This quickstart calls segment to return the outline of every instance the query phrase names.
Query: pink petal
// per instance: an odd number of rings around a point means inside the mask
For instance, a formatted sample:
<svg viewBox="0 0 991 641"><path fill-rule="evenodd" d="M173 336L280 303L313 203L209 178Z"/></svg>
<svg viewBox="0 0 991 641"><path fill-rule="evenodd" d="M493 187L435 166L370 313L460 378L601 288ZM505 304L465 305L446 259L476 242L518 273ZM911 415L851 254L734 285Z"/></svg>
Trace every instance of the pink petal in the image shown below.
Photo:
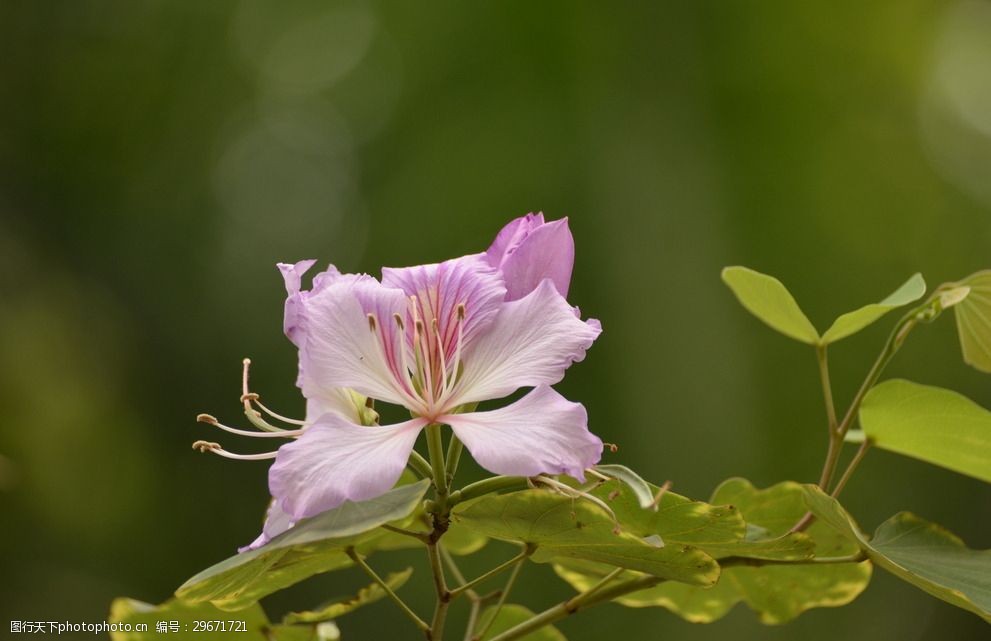
<svg viewBox="0 0 991 641"><path fill-rule="evenodd" d="M486 331L471 344L465 346L463 376L455 393L458 404L503 397L520 388L545 384L550 385L559 382L570 365L583 359L586 351L602 331L598 321L581 322L574 310L556 290L550 280L544 280L534 291L520 300L506 303Z"/></svg>
<svg viewBox="0 0 991 641"><path fill-rule="evenodd" d="M480 253L446 261L441 263L402 268L383 268L383 285L402 289L407 296L415 296L417 301L416 313L429 334L431 349L437 342L432 333L432 324L435 319L443 345L445 357L449 362L454 353L458 336L458 306L464 304L465 310L463 340L467 342L485 328L496 314L505 295L505 288L498 272L486 262ZM407 339L411 343L413 332L413 318L409 315L407 326Z"/></svg>
<svg viewBox="0 0 991 641"><path fill-rule="evenodd" d="M567 296L573 268L575 252L574 241L566 218L544 224L542 215L533 218L529 216L513 230L509 238L504 238L502 231L486 254L488 260L502 272L507 288L506 301L516 300L532 292L544 278L549 278L562 296Z"/></svg>
<svg viewBox="0 0 991 641"><path fill-rule="evenodd" d="M268 509L262 533L251 543L238 549L239 553L257 549L266 544L273 538L286 531L295 525L295 521L290 518L281 508L278 501L271 501Z"/></svg>
<svg viewBox="0 0 991 641"><path fill-rule="evenodd" d="M548 386L537 387L515 403L497 410L444 416L439 420L448 424L482 467L496 474L519 476L533 476L541 473L554 474L567 474L584 482L584 470L599 461L603 448L602 441L587 430L587 412L581 404L570 402Z"/></svg>
<svg viewBox="0 0 991 641"><path fill-rule="evenodd" d="M352 388L365 395L393 403L409 406L412 401L400 353L402 338L393 316L405 313L407 305L404 293L398 289L385 287L367 275L346 275L307 298L305 304L306 322L300 364L303 394L309 399L321 397L334 388Z"/></svg>
<svg viewBox="0 0 991 641"><path fill-rule="evenodd" d="M302 277L317 261L310 259L290 264L278 262L277 266L283 276L287 293L287 299L285 303L284 324L284 331L287 337L298 347L300 343L298 334L303 330L305 314L305 300L307 296L318 291L333 282L342 275L333 265L328 266L327 270L316 275L313 280L314 284L312 292L302 290Z"/></svg>
<svg viewBox="0 0 991 641"><path fill-rule="evenodd" d="M486 257L493 266L498 266L506 255L519 245L530 232L544 223L543 213L529 213L524 216L516 218L504 226L499 232L491 245L486 252Z"/></svg>
<svg viewBox="0 0 991 641"><path fill-rule="evenodd" d="M358 502L379 496L394 486L406 465L418 434L427 421L416 419L395 425L363 427L349 422L338 414L328 414L306 430L297 440L281 447L269 472L269 489L283 511L296 521L339 506L347 500Z"/></svg>

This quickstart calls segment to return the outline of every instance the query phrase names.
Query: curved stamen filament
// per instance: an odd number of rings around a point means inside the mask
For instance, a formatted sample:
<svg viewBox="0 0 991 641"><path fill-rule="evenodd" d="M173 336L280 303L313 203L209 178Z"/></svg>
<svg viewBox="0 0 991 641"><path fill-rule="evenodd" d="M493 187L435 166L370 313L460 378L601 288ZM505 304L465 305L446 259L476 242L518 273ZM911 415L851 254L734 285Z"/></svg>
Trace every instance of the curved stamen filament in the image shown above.
<svg viewBox="0 0 991 641"><path fill-rule="evenodd" d="M306 425L305 421L289 418L275 412L267 407L260 401L260 396L256 393L250 393L246 395L248 400L252 402L271 417L289 424L301 426ZM244 400L244 396L242 396L242 401Z"/></svg>
<svg viewBox="0 0 991 641"><path fill-rule="evenodd" d="M223 449L218 443L200 440L193 442L192 448L203 453L209 452L227 458L238 460L260 460L275 459L277 452L269 452L257 454L238 454L229 452Z"/></svg>
<svg viewBox="0 0 991 641"><path fill-rule="evenodd" d="M242 392L241 401L244 407L244 412L249 421L258 428L267 432L271 432L276 433L285 431L284 429L272 425L265 421L259 412L251 406L252 396L258 397L249 391L249 372L251 361L248 357L243 359L242 382Z"/></svg>
<svg viewBox="0 0 991 641"><path fill-rule="evenodd" d="M405 382L399 378L394 358L390 358L385 344L391 334L386 333L386 328L379 323L376 315L370 312L367 316L370 330L376 337L375 346L388 370L381 373L383 377L392 381L394 390L414 407L420 404L413 392L407 389ZM403 341L399 340L399 348L404 349Z"/></svg>
<svg viewBox="0 0 991 641"><path fill-rule="evenodd" d="M261 432L238 429L221 424L216 418L208 414L198 414L197 421L205 424L212 425L230 433L248 437L271 438L294 438L299 436L303 433L303 429L297 430L287 430L279 432Z"/></svg>

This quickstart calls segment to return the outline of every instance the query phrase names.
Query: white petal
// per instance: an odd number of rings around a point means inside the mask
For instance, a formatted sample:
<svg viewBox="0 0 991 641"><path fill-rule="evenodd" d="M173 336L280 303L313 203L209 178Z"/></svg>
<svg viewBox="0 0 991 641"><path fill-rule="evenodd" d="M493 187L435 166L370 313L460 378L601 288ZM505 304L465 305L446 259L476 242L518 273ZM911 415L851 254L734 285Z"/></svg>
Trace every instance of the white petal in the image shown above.
<svg viewBox="0 0 991 641"><path fill-rule="evenodd" d="M269 472L269 488L283 511L296 521L339 506L345 501L364 501L383 494L394 486L406 465L418 434L426 422L421 418L390 426L359 426L346 421L339 414L328 414L306 430L299 439L281 447Z"/></svg>
<svg viewBox="0 0 991 641"><path fill-rule="evenodd" d="M503 397L522 387L554 384L560 381L570 364L583 360L586 351L602 331L598 321L581 322L575 311L556 290L554 284L546 278L534 291L521 299L506 303L485 332L470 344L465 343L463 361L464 372L455 394L457 404Z"/></svg>
<svg viewBox="0 0 991 641"><path fill-rule="evenodd" d="M482 467L496 474L519 476L534 476L541 473L554 474L567 474L584 482L584 470L599 461L603 448L602 441L587 430L587 412L581 404L570 402L548 386L539 386L515 403L497 410L444 416L439 420L449 425Z"/></svg>
<svg viewBox="0 0 991 641"><path fill-rule="evenodd" d="M404 314L407 305L404 293L398 289L384 287L369 276L352 276L342 278L307 299L305 343L300 348L302 388L306 398L320 398L334 388L352 388L367 396L406 406L414 405L399 353L402 337L393 319L394 314Z"/></svg>

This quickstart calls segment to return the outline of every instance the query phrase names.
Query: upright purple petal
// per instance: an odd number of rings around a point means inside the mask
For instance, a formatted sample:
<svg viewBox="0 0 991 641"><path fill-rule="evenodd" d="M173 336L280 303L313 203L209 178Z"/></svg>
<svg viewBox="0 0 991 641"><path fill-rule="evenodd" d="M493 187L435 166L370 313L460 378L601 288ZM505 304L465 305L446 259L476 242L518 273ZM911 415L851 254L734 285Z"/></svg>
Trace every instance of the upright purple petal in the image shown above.
<svg viewBox="0 0 991 641"><path fill-rule="evenodd" d="M291 264L278 262L277 266L283 276L287 293L284 316L284 333L299 348L301 341L299 335L305 328L305 301L308 296L317 292L336 281L341 275L337 268L331 265L325 271L318 274L314 277L312 291L306 291L302 290L302 278L305 274L317 261L313 259L308 259Z"/></svg>
<svg viewBox="0 0 991 641"><path fill-rule="evenodd" d="M394 486L404 469L419 433L427 422L421 418L394 425L366 427L352 424L339 415L332 413L323 417L310 427L295 441L281 447L269 472L269 489L282 511L294 520L310 517L338 506L348 500L357 502L374 498L386 492Z"/></svg>
<svg viewBox="0 0 991 641"><path fill-rule="evenodd" d="M582 405L568 401L548 386L540 385L514 404L496 410L444 416L441 420L449 425L482 467L496 474L519 476L532 476L543 473L552 474L566 474L584 482L584 470L598 462L604 449L602 441L588 431L586 410Z"/></svg>
<svg viewBox="0 0 991 641"><path fill-rule="evenodd" d="M535 290L522 299L505 304L486 332L470 344L466 344L463 357L463 374L455 393L457 404L503 397L522 387L555 384L562 379L567 368L573 363L583 359L587 350L602 331L598 321L583 322L577 316L575 311L555 289L549 280L544 280Z"/></svg>
<svg viewBox="0 0 991 641"><path fill-rule="evenodd" d="M431 330L435 320L441 340L445 358L451 361L458 338L458 307L463 304L465 311L463 339L466 343L486 328L497 312L505 296L505 288L500 274L484 260L480 253L438 263L404 268L383 268L383 285L401 289L408 297L415 297L416 303L408 316L407 341L412 343L414 314L421 320L428 333L429 343L432 351L436 340Z"/></svg>
<svg viewBox="0 0 991 641"><path fill-rule="evenodd" d="M502 229L485 255L488 262L502 272L507 288L506 301L518 300L532 291L545 279L550 279L559 293L567 297L573 268L575 252L574 241L566 217L546 224L542 214L529 214L512 222Z"/></svg>

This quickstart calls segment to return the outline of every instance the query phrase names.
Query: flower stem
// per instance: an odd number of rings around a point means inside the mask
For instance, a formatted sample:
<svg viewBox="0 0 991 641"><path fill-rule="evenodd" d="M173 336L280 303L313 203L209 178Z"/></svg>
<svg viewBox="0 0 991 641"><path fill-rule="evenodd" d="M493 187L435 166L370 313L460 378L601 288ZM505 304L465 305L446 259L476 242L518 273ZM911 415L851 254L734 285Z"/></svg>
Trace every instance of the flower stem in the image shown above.
<svg viewBox="0 0 991 641"><path fill-rule="evenodd" d="M421 455L414 450L411 454L408 464L409 467L422 478L433 478L433 469L428 461Z"/></svg>
<svg viewBox="0 0 991 641"><path fill-rule="evenodd" d="M448 484L452 482L457 470L463 449L463 443L452 433L447 452L446 459L446 464L445 471Z"/></svg>
<svg viewBox="0 0 991 641"><path fill-rule="evenodd" d="M417 615L392 589L360 556L353 547L349 547L346 551L347 554L357 566L363 570L374 582L380 586L389 598L395 602L400 608L413 622L420 630L426 633L430 630L430 626Z"/></svg>
<svg viewBox="0 0 991 641"><path fill-rule="evenodd" d="M430 424L426 429L428 450L431 469L434 482L437 494L437 502L440 509L442 509L446 503L448 491L441 428L440 424Z"/></svg>
<svg viewBox="0 0 991 641"><path fill-rule="evenodd" d="M452 493L449 498L449 504L452 505L494 492L510 489L525 489L528 485L528 479L524 477L502 476L495 476L468 485L463 488Z"/></svg>

